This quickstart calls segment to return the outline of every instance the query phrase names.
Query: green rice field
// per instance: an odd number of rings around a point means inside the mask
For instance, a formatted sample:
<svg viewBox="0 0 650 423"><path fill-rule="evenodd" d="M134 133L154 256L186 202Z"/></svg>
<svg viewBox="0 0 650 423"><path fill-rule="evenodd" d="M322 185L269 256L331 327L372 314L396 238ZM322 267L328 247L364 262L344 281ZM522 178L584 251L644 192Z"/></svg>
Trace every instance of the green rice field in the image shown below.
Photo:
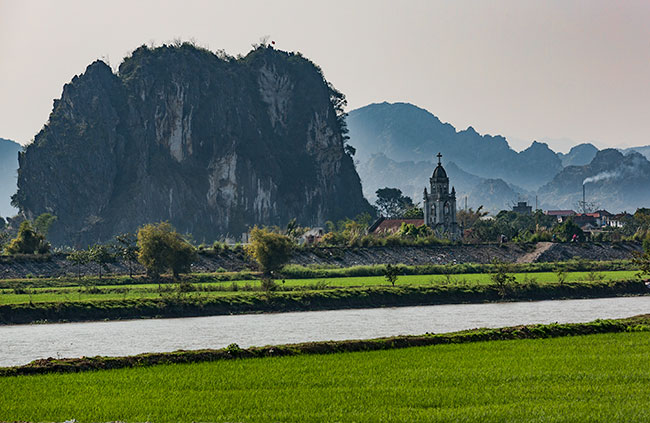
<svg viewBox="0 0 650 423"><path fill-rule="evenodd" d="M0 421L62 421L72 419L79 421L175 422L180 421L254 422L280 421L285 422L419 422L454 421L471 422L504 421L546 422L650 422L650 332L633 332L544 339L468 343L379 351L220 361L194 364L180 364L78 373L0 377Z"/></svg>
<svg viewBox="0 0 650 423"><path fill-rule="evenodd" d="M148 299L157 298L175 288L170 284L159 286L155 284L129 284L94 286L73 286L17 289L8 287L9 282L0 282L0 304L18 304L48 302L65 302L97 300ZM360 276L354 277L295 279L278 280L279 290L321 290L337 288L384 286L388 285L383 276ZM470 274L436 275L403 275L398 277L397 286L465 285L486 285L492 283L489 274L469 273ZM194 289L207 296L221 296L239 294L243 292L260 290L260 280L236 280L230 281L211 282L192 284ZM620 271L574 272L566 272L566 282L583 281L608 281L633 279L637 272L630 270ZM515 273L516 282L522 284L536 283L541 285L558 283L558 274L551 272L537 272L535 273Z"/></svg>

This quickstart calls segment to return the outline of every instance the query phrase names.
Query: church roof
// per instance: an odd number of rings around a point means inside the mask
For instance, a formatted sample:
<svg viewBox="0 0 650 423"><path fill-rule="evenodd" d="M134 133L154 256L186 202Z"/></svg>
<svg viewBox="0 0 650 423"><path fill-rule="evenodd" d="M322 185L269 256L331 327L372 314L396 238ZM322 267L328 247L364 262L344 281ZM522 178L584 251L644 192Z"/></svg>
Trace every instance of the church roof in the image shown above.
<svg viewBox="0 0 650 423"><path fill-rule="evenodd" d="M442 166L441 161L441 157L443 156L439 153L437 154L438 160L438 164L437 166L434 170L432 177L434 179L448 179L446 172Z"/></svg>
<svg viewBox="0 0 650 423"><path fill-rule="evenodd" d="M440 163L438 165L435 169L432 176L435 180L435 178L440 179L446 179L448 178L446 172Z"/></svg>

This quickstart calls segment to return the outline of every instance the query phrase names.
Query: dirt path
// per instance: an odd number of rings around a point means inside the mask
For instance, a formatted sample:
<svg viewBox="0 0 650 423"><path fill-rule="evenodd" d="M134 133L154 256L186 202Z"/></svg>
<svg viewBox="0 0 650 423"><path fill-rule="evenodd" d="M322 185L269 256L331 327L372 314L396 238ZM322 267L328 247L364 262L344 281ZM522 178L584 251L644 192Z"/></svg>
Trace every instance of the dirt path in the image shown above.
<svg viewBox="0 0 650 423"><path fill-rule="evenodd" d="M550 249L553 244L552 242L538 242L535 247L534 251L527 253L516 260L517 263L530 263L534 262L545 252Z"/></svg>

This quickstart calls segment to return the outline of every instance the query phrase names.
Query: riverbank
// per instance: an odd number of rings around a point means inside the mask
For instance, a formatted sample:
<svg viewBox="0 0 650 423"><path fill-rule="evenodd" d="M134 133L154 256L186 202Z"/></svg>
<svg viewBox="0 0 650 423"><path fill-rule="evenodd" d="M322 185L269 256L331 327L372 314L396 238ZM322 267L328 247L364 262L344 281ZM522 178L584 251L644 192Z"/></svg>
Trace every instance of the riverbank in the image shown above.
<svg viewBox="0 0 650 423"><path fill-rule="evenodd" d="M214 297L203 295L199 292L169 294L153 298L93 301L43 302L0 305L0 324L14 324L91 321L175 317L193 317L219 315L258 313L390 307L508 301L527 301L561 299L601 298L631 295L647 295L650 291L643 281L635 280L619 281L579 281L541 284L535 283L518 284L500 288L490 285L469 284L457 285L375 287L279 292L250 292Z"/></svg>
<svg viewBox="0 0 650 423"><path fill-rule="evenodd" d="M645 353L650 347L650 338L646 331L647 321L621 325L617 322L595 322L591 327L556 325L509 328L494 341L486 334L467 334L488 342L459 342L463 335L445 340L430 336L340 343L326 343L257 349L256 359L232 359L241 354L235 346L223 351L224 359L197 350L192 357L184 351L167 355L150 367L145 358L126 360L127 368L83 371L65 363L50 363L65 369L68 373L35 374L0 377L0 408L3 421L64 421L73 418L79 421L153 421L157 422L200 421L226 422L313 421L402 422L568 421L639 422L649 420L647 378L650 367ZM171 356L210 362L173 362ZM417 346L422 338L443 344ZM523 335L529 333L536 336L525 339ZM116 359L108 365L123 364Z"/></svg>
<svg viewBox="0 0 650 423"><path fill-rule="evenodd" d="M178 363L195 363L225 360L322 354L399 349L414 347L494 341L548 338L609 333L634 332L650 332L650 314L621 319L597 320L593 322L581 323L524 325L492 329L475 329L449 333L402 336L362 340L315 342L260 347L242 348L235 344L218 350L207 349L192 351L179 351L164 353L146 353L133 356L109 357L104 356L56 359L52 358L36 360L26 365L10 367L0 367L0 377L54 373L66 373L99 370L104 370Z"/></svg>
<svg viewBox="0 0 650 423"><path fill-rule="evenodd" d="M494 244L430 246L361 247L349 248L334 247L330 248L302 248L294 251L289 264L308 266L326 266L343 268L362 265L398 264L419 266L426 265L440 265L470 263L485 264L491 263L495 258L508 263L527 262L542 263L564 261L575 259L598 261L629 260L633 258L634 253L643 251L641 243L634 242L597 243L549 243L527 244L509 243L501 245ZM74 277L79 273L83 275L92 275L97 273L97 264L87 264L78 267L66 259L67 255L62 253L43 256L8 256L0 257L0 279L52 277ZM255 262L243 252L240 246L216 251L209 249L200 250L197 262L191 266L192 273L235 272L258 269ZM135 274L144 274L144 268L136 263L127 263L119 260L108 264L105 273L115 275L128 275L130 266Z"/></svg>

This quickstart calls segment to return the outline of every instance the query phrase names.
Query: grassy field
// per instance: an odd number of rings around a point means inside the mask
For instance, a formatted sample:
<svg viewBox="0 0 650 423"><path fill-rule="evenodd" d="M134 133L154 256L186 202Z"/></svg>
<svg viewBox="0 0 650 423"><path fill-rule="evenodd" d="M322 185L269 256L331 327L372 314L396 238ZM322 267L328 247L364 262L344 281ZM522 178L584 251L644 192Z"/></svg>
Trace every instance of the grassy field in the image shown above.
<svg viewBox="0 0 650 423"><path fill-rule="evenodd" d="M397 350L222 361L209 363L181 364L80 373L9 377L0 377L0 420L61 421L74 418L80 421L230 421L263 422L274 421L309 422L336 421L458 421L471 422L494 421L630 422L650 420L650 362L646 359L650 348L650 334L641 332L581 336L547 339L485 342L410 348Z"/></svg>
<svg viewBox="0 0 650 423"><path fill-rule="evenodd" d="M67 302L97 300L155 299L175 289L173 285L167 284L159 286L155 284L129 284L121 279L117 285L89 286L74 286L31 288L8 288L18 281L0 282L0 304L18 304L48 302ZM356 277L289 279L279 282L279 290L323 290L327 289L384 286L389 285L382 276L362 276ZM397 284L401 286L472 285L487 285L492 283L489 274L472 274L424 275L407 275L399 276ZM205 296L224 296L238 294L243 292L260 290L260 280L236 280L199 283L193 285L193 289ZM637 272L629 270L623 271L575 272L566 272L566 282L583 281L590 281L594 282L633 279ZM558 274L550 272L538 272L536 273L515 273L516 283L523 284L535 283L542 285L558 283Z"/></svg>

